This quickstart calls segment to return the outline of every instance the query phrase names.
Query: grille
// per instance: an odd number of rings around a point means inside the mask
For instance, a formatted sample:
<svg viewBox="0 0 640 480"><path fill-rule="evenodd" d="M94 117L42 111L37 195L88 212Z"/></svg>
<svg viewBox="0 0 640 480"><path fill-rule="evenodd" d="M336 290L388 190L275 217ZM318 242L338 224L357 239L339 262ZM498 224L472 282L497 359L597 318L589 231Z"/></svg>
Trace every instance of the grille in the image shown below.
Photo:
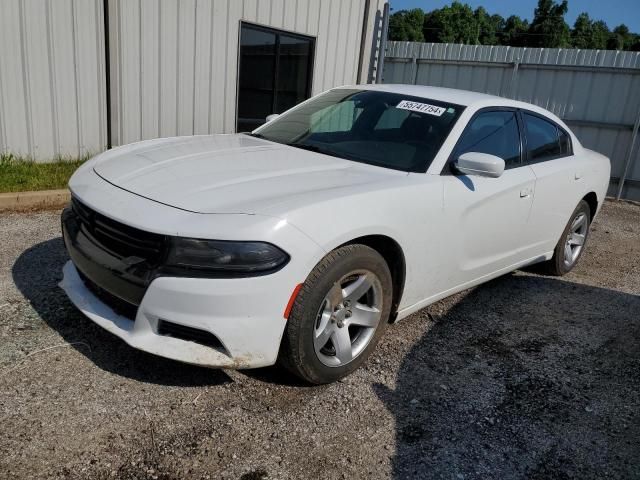
<svg viewBox="0 0 640 480"><path fill-rule="evenodd" d="M161 335L168 336L201 344L215 349L220 351L225 352L223 345L217 337L209 332L195 328L177 324L175 323L164 320L158 320L158 334Z"/></svg>
<svg viewBox="0 0 640 480"><path fill-rule="evenodd" d="M166 242L166 236L143 231L111 219L91 209L74 198L72 202L72 209L77 216L83 230L87 233L106 250L120 258L139 257L145 260L151 265L159 263L163 255Z"/></svg>
<svg viewBox="0 0 640 480"><path fill-rule="evenodd" d="M134 321L137 313L138 308L137 306L118 297L105 290L96 284L87 277L79 270L77 270L81 279L89 291L90 291L101 301L112 309L116 313L130 320Z"/></svg>

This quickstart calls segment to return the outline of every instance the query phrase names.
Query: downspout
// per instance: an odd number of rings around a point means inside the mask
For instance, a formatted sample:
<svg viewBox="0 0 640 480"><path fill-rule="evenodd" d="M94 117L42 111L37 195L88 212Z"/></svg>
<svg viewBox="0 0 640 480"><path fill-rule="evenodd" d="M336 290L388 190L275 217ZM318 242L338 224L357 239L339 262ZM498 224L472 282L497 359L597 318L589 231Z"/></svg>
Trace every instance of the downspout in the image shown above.
<svg viewBox="0 0 640 480"><path fill-rule="evenodd" d="M109 0L103 0L103 19L105 54L105 93L106 107L105 111L106 117L106 149L112 149L112 131L111 104L110 53L110 38L109 15L109 8L108 6Z"/></svg>
<svg viewBox="0 0 640 480"><path fill-rule="evenodd" d="M369 17L370 4L370 0L365 0L364 14L363 19L361 34L359 58L356 81L357 84L361 83L361 78L364 59L365 49L366 36Z"/></svg>

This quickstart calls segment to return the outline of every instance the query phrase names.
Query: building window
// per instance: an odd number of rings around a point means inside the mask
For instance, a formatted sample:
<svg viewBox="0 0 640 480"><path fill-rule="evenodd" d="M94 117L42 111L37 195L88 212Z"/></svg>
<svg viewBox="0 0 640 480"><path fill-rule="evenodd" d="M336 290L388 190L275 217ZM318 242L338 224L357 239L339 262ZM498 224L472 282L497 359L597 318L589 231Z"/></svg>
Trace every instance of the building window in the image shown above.
<svg viewBox="0 0 640 480"><path fill-rule="evenodd" d="M281 113L310 97L314 47L314 38L284 32L269 28L242 23L241 28L239 67L239 83L237 103L237 132L251 131L264 123L267 116L274 113Z"/></svg>

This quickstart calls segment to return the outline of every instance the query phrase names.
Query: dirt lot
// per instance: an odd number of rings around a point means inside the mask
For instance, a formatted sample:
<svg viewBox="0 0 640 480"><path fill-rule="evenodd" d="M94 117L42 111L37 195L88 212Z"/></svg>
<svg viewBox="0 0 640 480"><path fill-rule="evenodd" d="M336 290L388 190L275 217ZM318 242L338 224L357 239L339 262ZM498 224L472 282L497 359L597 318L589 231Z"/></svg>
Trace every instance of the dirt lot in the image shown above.
<svg viewBox="0 0 640 480"><path fill-rule="evenodd" d="M535 479L640 478L640 207L624 203L608 203L594 226L586 254L577 270L562 279L539 276L532 272L518 272L442 301L392 327L367 366L341 383L323 387L302 387L275 369L241 372L208 370L179 364L133 350L77 313L57 286L66 257L60 236L57 213L0 214L0 478L224 478L239 479L304 478L352 478Z"/></svg>

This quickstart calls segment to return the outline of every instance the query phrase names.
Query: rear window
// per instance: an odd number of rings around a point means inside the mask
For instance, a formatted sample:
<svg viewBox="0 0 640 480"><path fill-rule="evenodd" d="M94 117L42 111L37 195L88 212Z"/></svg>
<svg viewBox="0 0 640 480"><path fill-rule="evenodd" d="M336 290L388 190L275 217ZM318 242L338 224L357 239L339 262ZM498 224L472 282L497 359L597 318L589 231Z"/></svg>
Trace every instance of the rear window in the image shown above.
<svg viewBox="0 0 640 480"><path fill-rule="evenodd" d="M540 117L523 112L523 116L527 138L527 147L529 154L529 161L534 162L539 162L569 155L571 154L571 144L568 134L562 130L555 124Z"/></svg>
<svg viewBox="0 0 640 480"><path fill-rule="evenodd" d="M560 152L563 155L570 155L572 154L571 143L569 135L563 130L559 129Z"/></svg>

